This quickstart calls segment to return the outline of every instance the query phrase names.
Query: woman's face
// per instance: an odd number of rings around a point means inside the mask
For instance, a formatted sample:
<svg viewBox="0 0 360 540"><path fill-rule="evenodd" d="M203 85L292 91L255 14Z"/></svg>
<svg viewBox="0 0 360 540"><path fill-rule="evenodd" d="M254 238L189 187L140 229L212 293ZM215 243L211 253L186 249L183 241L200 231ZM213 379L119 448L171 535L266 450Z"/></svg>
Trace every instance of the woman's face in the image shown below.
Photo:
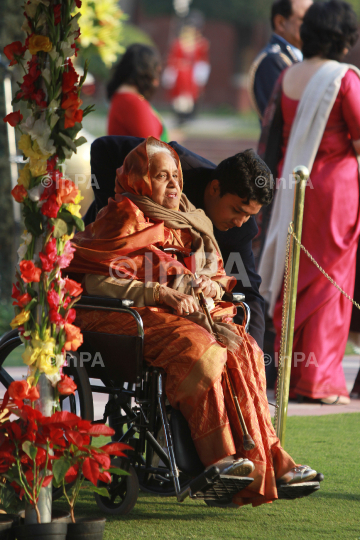
<svg viewBox="0 0 360 540"><path fill-rule="evenodd" d="M152 186L152 200L157 203L166 208L174 210L178 210L180 202L181 190L180 184L181 180L179 176L177 165L171 155L165 152L158 152L152 157L149 170Z"/></svg>

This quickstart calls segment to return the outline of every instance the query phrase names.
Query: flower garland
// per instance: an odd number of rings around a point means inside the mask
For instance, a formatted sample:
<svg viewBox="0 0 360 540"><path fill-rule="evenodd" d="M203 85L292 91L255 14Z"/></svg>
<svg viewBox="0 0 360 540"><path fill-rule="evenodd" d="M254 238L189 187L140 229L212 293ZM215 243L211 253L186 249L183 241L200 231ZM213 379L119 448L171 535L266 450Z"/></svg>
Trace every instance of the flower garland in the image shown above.
<svg viewBox="0 0 360 540"><path fill-rule="evenodd" d="M23 242L18 250L19 260L16 272L17 279L12 291L16 315L10 324L13 329L17 328L25 349L22 358L29 367L27 382L30 388L36 386L39 377L43 372L55 388L64 379L62 372L66 351L75 351L82 344L82 336L79 329L72 324L76 315L73 306L82 291L76 282L61 276L61 271L69 265L74 251L70 243L75 227L81 231L84 227L80 212L81 195L77 186L63 174L63 163L87 140L83 137L76 138L83 118L92 108L81 109L80 91L86 76L86 71L80 79L73 66L71 57L78 54L77 40L81 34L78 23L80 12L73 14L74 9L81 7L81 0L30 0L25 3L25 20L22 28L27 35L24 45L19 41L12 43L4 48L4 53L10 61L10 65L20 64L24 70L24 75L12 104L25 101L29 114L25 121L19 110L7 115L4 120L18 129L21 135L18 145L27 161L19 173L18 183L12 191L13 198L21 204L26 229L22 236Z"/></svg>

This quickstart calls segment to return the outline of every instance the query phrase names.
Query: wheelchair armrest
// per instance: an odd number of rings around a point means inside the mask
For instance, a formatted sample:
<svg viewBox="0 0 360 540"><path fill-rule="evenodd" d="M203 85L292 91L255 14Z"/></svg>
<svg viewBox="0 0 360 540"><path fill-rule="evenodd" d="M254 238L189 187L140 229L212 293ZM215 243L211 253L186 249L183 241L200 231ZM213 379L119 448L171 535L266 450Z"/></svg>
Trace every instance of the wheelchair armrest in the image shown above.
<svg viewBox="0 0 360 540"><path fill-rule="evenodd" d="M96 308L113 309L115 310L119 308L128 308L133 307L134 301L129 299L121 299L105 297L95 296L82 295L80 300L76 304L76 308Z"/></svg>
<svg viewBox="0 0 360 540"><path fill-rule="evenodd" d="M234 304L243 302L245 299L245 295L242 293L228 293L226 292L221 299L227 302L231 302L234 303Z"/></svg>

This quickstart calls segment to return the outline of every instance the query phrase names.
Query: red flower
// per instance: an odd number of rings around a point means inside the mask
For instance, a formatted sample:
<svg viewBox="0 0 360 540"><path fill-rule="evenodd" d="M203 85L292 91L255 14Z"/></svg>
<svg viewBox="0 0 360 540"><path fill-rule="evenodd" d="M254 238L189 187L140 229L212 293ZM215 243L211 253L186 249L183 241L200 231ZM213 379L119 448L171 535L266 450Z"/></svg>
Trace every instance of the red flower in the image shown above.
<svg viewBox="0 0 360 540"><path fill-rule="evenodd" d="M10 66L15 65L17 62L16 56L21 57L22 57L26 49L26 47L22 45L21 41L16 41L4 47L4 53L6 57L10 60Z"/></svg>
<svg viewBox="0 0 360 540"><path fill-rule="evenodd" d="M28 394L29 386L27 382L28 381L22 380L20 381L13 381L10 385L8 389L9 397L15 400L22 400L27 398Z"/></svg>
<svg viewBox="0 0 360 540"><path fill-rule="evenodd" d="M56 154L55 156L51 157L47 162L47 171L49 172L53 172L55 168L57 163L58 157Z"/></svg>
<svg viewBox="0 0 360 540"><path fill-rule="evenodd" d="M75 281L68 278L65 279L64 290L67 291L71 296L75 297L79 296L82 292L83 290L79 283Z"/></svg>
<svg viewBox="0 0 360 540"><path fill-rule="evenodd" d="M56 195L54 194L49 197L49 199L42 205L41 210L42 214L50 218L56 218L60 207L57 203L56 200Z"/></svg>
<svg viewBox="0 0 360 540"><path fill-rule="evenodd" d="M3 119L4 122L8 122L12 127L14 127L19 123L20 123L23 118L23 115L19 112L21 111L16 111L12 113L10 113L5 117Z"/></svg>
<svg viewBox="0 0 360 540"><path fill-rule="evenodd" d="M63 72L62 81L62 89L63 93L68 93L74 90L75 85L78 80L78 75L75 70L72 64L71 60L69 60L68 63L68 70Z"/></svg>
<svg viewBox="0 0 360 540"><path fill-rule="evenodd" d="M12 292L11 297L16 300L21 296L21 291L19 289L19 282L17 282L15 286L15 284L12 284Z"/></svg>
<svg viewBox="0 0 360 540"><path fill-rule="evenodd" d="M69 350L76 351L78 348L83 342L83 336L79 328L71 324L66 323L65 325L66 339L65 346L65 350Z"/></svg>
<svg viewBox="0 0 360 540"><path fill-rule="evenodd" d="M56 238L52 238L46 245L45 247L45 251L47 255L50 259L55 260L57 256L57 251Z"/></svg>
<svg viewBox="0 0 360 540"><path fill-rule="evenodd" d="M26 283L35 282L39 282L40 280L41 273L41 269L35 266L33 262L31 261L25 260L20 262L20 268L21 276L24 282Z"/></svg>
<svg viewBox="0 0 360 540"><path fill-rule="evenodd" d="M31 295L29 293L25 293L17 298L13 303L13 305L16 305L20 307L21 308L25 307L32 299Z"/></svg>
<svg viewBox="0 0 360 540"><path fill-rule="evenodd" d="M80 0L75 0L76 7L80 9L81 5L82 5L82 1Z"/></svg>
<svg viewBox="0 0 360 540"><path fill-rule="evenodd" d="M28 392L27 399L29 399L31 401L36 401L40 396L37 388L35 387L30 387Z"/></svg>
<svg viewBox="0 0 360 540"><path fill-rule="evenodd" d="M45 272L51 272L54 266L54 261L52 261L46 256L41 252L40 251L39 255L41 262L42 266L42 270Z"/></svg>
<svg viewBox="0 0 360 540"><path fill-rule="evenodd" d="M58 309L50 309L49 311L49 315L50 323L60 325L64 324L65 321L64 320L60 313L56 310Z"/></svg>
<svg viewBox="0 0 360 540"><path fill-rule="evenodd" d="M57 4L59 5L55 5L53 9L54 11L54 21L55 25L58 25L61 21L61 4Z"/></svg>
<svg viewBox="0 0 360 540"><path fill-rule="evenodd" d="M17 184L12 190L11 193L16 202L20 203L24 202L23 201L28 195L27 191L23 185L21 185Z"/></svg>
<svg viewBox="0 0 360 540"><path fill-rule="evenodd" d="M76 317L76 310L74 308L70 308L66 316L66 322L70 324L73 323Z"/></svg>
<svg viewBox="0 0 360 540"><path fill-rule="evenodd" d="M69 92L64 98L62 102L61 106L65 111L65 121L64 125L66 129L74 126L76 122L81 122L83 115L83 111L78 109L82 105L82 101L78 96L77 92Z"/></svg>
<svg viewBox="0 0 360 540"><path fill-rule="evenodd" d="M59 305L59 297L58 293L54 290L53 289L47 292L47 299L50 309L57 309Z"/></svg>

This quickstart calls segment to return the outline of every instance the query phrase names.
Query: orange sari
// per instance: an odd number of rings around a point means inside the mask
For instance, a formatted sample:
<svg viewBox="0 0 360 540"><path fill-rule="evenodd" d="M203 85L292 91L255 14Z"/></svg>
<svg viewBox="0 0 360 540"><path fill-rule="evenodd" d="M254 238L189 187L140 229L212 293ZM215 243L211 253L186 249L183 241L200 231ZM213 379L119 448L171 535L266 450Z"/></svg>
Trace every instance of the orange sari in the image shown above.
<svg viewBox="0 0 360 540"><path fill-rule="evenodd" d="M185 317L174 315L169 307L147 307L135 308L142 317L145 332L144 351L145 362L153 366L163 368L166 373L166 395L171 405L182 412L188 423L199 457L206 467L227 456L246 457L255 463L254 482L234 497L233 501L240 505L252 503L254 506L277 499L276 480L295 466L294 461L281 447L272 425L267 400L263 354L252 337L246 334L244 328L231 322L236 310L232 304L219 302L212 312L214 321L231 324L236 334L243 339L233 355L205 329ZM109 199L109 204L100 212L96 221L75 237L76 253L68 271L78 273L78 281L85 273L109 275L109 267L121 272L122 278L145 280L145 264L151 254L153 264L153 281L159 281L159 277L166 275L166 282L170 287L175 275L191 272L174 256L165 253L159 248L182 245L184 253L190 252L192 238L188 229L172 230L146 217L126 196L116 195L115 200ZM130 334L136 331L133 323L125 314L78 310L76 324L84 330ZM242 431L223 374L227 364L246 424L256 446L252 451L245 451L242 444ZM234 284L233 278L226 276L220 255L218 255L218 270L214 278L229 292ZM127 190L132 191L128 183Z"/></svg>

